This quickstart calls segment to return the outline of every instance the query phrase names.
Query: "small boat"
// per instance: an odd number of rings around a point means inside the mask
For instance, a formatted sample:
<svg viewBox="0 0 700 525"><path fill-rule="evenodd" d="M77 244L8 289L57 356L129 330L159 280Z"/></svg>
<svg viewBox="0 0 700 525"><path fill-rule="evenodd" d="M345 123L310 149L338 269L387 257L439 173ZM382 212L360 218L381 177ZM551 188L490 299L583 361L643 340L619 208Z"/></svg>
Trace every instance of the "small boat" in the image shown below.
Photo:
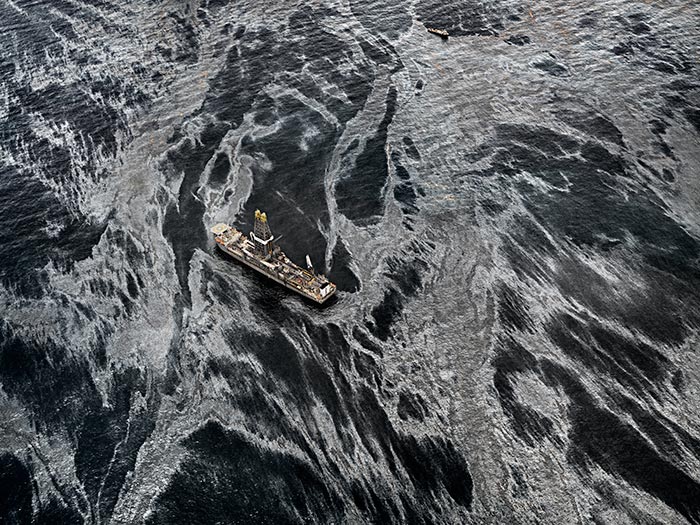
<svg viewBox="0 0 700 525"><path fill-rule="evenodd" d="M447 40L449 36L449 33L445 30L433 28L427 28L428 32L439 36L444 39Z"/></svg>

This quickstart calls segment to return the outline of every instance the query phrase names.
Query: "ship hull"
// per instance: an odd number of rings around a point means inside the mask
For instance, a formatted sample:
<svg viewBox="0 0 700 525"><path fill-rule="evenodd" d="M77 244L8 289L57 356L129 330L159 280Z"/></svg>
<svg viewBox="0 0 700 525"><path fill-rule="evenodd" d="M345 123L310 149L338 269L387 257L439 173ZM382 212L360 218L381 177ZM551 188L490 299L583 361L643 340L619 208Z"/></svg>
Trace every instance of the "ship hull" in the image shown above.
<svg viewBox="0 0 700 525"><path fill-rule="evenodd" d="M260 266L256 260L240 254L217 242L217 247L223 252L234 259L268 278L282 285L292 291L318 304L325 304L329 299L335 295L335 290L324 297L319 298L307 293L301 288L293 283L288 282L271 271L266 268Z"/></svg>

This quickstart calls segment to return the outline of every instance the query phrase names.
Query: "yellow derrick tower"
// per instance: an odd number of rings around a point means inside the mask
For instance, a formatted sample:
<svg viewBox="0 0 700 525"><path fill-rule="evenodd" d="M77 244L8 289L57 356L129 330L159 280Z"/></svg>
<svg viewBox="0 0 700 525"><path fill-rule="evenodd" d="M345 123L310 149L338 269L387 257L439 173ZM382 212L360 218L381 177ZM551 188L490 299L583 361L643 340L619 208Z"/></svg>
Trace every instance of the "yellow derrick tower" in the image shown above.
<svg viewBox="0 0 700 525"><path fill-rule="evenodd" d="M262 256L266 256L271 254L274 248L274 239L269 226L266 213L256 210L255 213L255 220L253 232L251 233L251 237L254 243L255 248L255 252Z"/></svg>

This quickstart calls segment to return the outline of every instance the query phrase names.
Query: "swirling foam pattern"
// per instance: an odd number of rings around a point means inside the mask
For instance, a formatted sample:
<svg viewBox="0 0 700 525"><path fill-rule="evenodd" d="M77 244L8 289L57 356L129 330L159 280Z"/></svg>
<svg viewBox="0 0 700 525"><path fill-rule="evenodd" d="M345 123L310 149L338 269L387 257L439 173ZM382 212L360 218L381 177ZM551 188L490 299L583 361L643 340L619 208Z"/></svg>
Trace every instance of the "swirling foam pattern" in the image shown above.
<svg viewBox="0 0 700 525"><path fill-rule="evenodd" d="M551 1L334 0L296 3L211 0L0 0L0 416L0 520L4 523L166 524L275 523L700 523L700 346L700 89L698 51L700 8L693 2ZM300 263L307 253L339 286L338 299L330 307L316 308L216 253L207 228L222 220L248 230L255 208L265 209L289 257ZM426 26L449 30L449 42L426 32Z"/></svg>

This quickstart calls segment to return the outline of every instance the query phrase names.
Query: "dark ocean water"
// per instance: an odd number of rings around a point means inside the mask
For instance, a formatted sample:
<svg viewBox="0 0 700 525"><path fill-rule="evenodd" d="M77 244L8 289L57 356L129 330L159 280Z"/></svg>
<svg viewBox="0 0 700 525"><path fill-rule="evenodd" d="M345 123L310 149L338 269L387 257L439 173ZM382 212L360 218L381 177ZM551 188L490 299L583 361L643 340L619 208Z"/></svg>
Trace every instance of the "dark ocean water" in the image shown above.
<svg viewBox="0 0 700 525"><path fill-rule="evenodd" d="M298 2L0 0L0 524L477 523L700 523L700 62L700 8L695 3L665 2L383 1ZM248 231L256 208L265 210L286 254L301 264L306 254L338 284L339 296L328 307L313 306L217 253L208 228L222 220ZM426 33L426 26L447 29L449 42Z"/></svg>

